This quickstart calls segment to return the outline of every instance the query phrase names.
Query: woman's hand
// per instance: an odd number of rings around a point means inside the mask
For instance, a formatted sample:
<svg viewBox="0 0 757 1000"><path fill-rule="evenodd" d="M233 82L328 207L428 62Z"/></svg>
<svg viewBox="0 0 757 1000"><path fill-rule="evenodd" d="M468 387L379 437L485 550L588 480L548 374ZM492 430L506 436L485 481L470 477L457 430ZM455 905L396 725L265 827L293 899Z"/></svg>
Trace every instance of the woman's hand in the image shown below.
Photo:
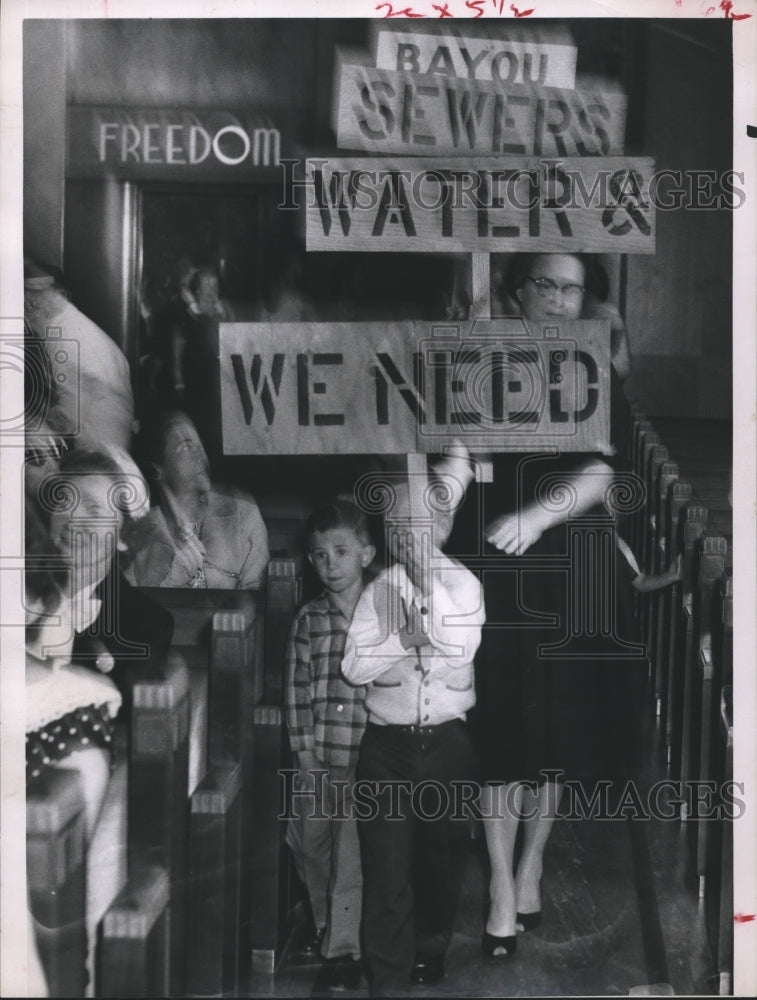
<svg viewBox="0 0 757 1000"><path fill-rule="evenodd" d="M188 535L181 545L177 545L174 556L174 565L172 569L172 576L176 569L180 567L180 571L192 578L203 570L205 558L205 548L201 541L193 535Z"/></svg>
<svg viewBox="0 0 757 1000"><path fill-rule="evenodd" d="M521 511L501 516L490 523L486 530L486 540L496 548L510 555L521 555L535 543L549 526L549 519L546 512L536 505L527 505Z"/></svg>

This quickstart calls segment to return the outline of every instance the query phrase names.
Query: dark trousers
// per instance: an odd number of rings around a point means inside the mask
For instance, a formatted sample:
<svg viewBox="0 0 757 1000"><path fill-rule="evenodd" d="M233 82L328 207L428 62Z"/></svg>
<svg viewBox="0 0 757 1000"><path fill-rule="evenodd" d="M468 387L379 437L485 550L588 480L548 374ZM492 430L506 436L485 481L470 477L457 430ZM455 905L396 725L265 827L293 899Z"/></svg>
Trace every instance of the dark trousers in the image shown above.
<svg viewBox="0 0 757 1000"><path fill-rule="evenodd" d="M375 815L358 820L363 874L363 950L373 995L404 995L416 954L443 955L452 935L462 873L469 837L463 809L455 813L456 793L450 782L469 781L472 773L472 751L465 724L459 719L443 725L413 732L410 727L368 725L361 744L357 772L358 781L376 783Z"/></svg>

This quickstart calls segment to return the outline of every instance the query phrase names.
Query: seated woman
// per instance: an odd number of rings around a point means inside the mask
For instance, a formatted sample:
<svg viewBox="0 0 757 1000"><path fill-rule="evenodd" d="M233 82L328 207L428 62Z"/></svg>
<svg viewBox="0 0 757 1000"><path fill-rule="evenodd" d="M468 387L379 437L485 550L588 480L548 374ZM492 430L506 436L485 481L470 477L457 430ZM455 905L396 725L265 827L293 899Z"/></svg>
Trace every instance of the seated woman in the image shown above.
<svg viewBox="0 0 757 1000"><path fill-rule="evenodd" d="M90 562L80 545L74 566L51 537L42 512L33 494L27 494L25 515L26 695L26 769L28 794L32 794L52 769L63 768L76 773L83 799L86 840L91 843L111 775L114 720L121 705L121 694L113 681L98 670L71 662L75 634L88 627L99 611L100 602L73 592L74 580L83 576L82 565ZM91 865L87 855L87 915L88 963L92 969L95 927L113 895L108 890L114 873L102 871L100 865ZM32 918L30 910L30 996L48 996L44 967L36 946L36 939L45 935L44 929ZM112 665L112 660L97 659L103 670Z"/></svg>
<svg viewBox="0 0 757 1000"><path fill-rule="evenodd" d="M27 786L31 792L50 768L59 767L77 771L84 799L87 837L91 842L111 776L114 719L128 711L131 686L143 670L165 661L173 628L170 614L126 584L119 572L121 557L126 555L126 538L146 506L147 490L141 475L127 475L108 453L74 449L26 479L26 746ZM92 970L96 926L117 891L124 871L103 839L107 856L87 854L87 909L88 967Z"/></svg>
<svg viewBox="0 0 757 1000"><path fill-rule="evenodd" d="M74 593L74 580L83 578L86 559L77 558L78 566L67 565L66 554L51 537L42 514L33 497L27 496L25 517L26 595L26 682L27 698L26 743L27 783L31 789L48 767L64 767L77 770L81 774L86 807L86 823L88 836L94 828L109 774L113 721L121 704L121 695L113 682L99 672L70 663L75 635L88 627L98 614L101 603L86 596L87 589Z"/></svg>
<svg viewBox="0 0 757 1000"><path fill-rule="evenodd" d="M262 586L269 557L267 530L257 505L251 496L211 485L208 458L192 421L181 411L170 411L161 415L153 425L146 428L144 453L147 475L152 479L159 502L142 522L133 541L134 557L128 578L139 586L235 589L254 589Z"/></svg>

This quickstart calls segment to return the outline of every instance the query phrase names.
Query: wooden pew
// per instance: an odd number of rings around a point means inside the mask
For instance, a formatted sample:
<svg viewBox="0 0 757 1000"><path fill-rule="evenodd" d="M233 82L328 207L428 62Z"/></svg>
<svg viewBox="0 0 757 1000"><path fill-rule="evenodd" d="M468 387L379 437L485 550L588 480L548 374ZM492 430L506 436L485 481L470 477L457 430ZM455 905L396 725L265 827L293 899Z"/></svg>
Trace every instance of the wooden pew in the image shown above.
<svg viewBox="0 0 757 1000"><path fill-rule="evenodd" d="M678 620L678 625L675 631L675 648L671 663L671 673L668 726L669 738L669 765L673 778L682 778L682 755L685 721L689 716L689 704L692 698L693 682L690 669L693 656L694 629L693 596L697 578L697 545L707 526L707 509L697 504L690 504L686 509L686 515L682 525L683 532L682 545L682 580L680 586L681 605L674 611ZM682 807L682 820L686 815L686 808Z"/></svg>
<svg viewBox="0 0 757 1000"><path fill-rule="evenodd" d="M625 451L621 458L624 471L633 473L636 469L636 462L642 430L651 430L652 426L636 403L629 401L630 415L630 422Z"/></svg>
<svg viewBox="0 0 757 1000"><path fill-rule="evenodd" d="M651 501L646 484L646 472L649 454L652 447L660 444L659 435L652 429L652 425L645 421L641 426L638 442L634 454L634 470L640 481L644 486L645 500L636 517L632 537L632 549L637 554L644 569L642 555L644 551L646 526L649 514Z"/></svg>
<svg viewBox="0 0 757 1000"><path fill-rule="evenodd" d="M724 571L716 579L712 597L713 606L710 627L703 633L700 643L700 663L702 683L699 779L721 788L725 779L726 751L720 738L721 706L723 686L731 683L732 663L732 576ZM701 898L711 891L711 895L717 896L719 892L720 866L717 862L719 857L721 831L716 821L699 820L696 825L696 864Z"/></svg>
<svg viewBox="0 0 757 1000"><path fill-rule="evenodd" d="M263 692L263 670L264 608L260 612L252 599L247 607L236 610L215 612L212 619L210 643L208 707L208 761L211 765L243 760L252 730L251 724L252 710L261 699Z"/></svg>
<svg viewBox="0 0 757 1000"><path fill-rule="evenodd" d="M252 972L272 973L283 952L292 929L292 912L297 900L297 881L289 852L284 843L285 822L279 818L284 810L282 768L291 767L291 757L281 704L283 698L286 642L296 609L302 598L304 560L301 555L278 554L269 562L266 614L264 699L254 710L255 755L252 787L255 806L250 844L252 863L252 914L250 926L250 938L252 946Z"/></svg>
<svg viewBox="0 0 757 1000"><path fill-rule="evenodd" d="M290 761L280 705L256 706L267 682L262 668L265 637L262 595L233 592L150 589L150 595L171 611L175 622L175 642L166 665L143 670L132 691L128 794L128 882L100 923L98 954L98 994L115 997L128 981L131 996L206 995L244 991L253 958L257 968L273 968L289 936L289 915L295 895L295 879L283 840L284 826L278 818L282 808L279 769ZM284 640L302 591L302 559L281 556L273 580L273 634L280 634L268 670L269 689L283 692ZM193 795L189 782L189 730L193 704L203 717L204 748L196 769L202 773ZM206 915L198 922L199 907L210 903L218 912L210 934ZM199 700L194 697L197 679L204 676L206 689Z"/></svg>
<svg viewBox="0 0 757 1000"><path fill-rule="evenodd" d="M660 718L665 734L665 764L670 766L671 743L673 728L672 718L674 699L676 639L681 617L683 582L681 578L661 591L658 612L658 631L656 653L662 674L662 703L660 707ZM671 487L668 495L665 513L665 527L664 532L665 554L668 564L679 557L683 566L684 546L684 525L691 500L691 486L678 479Z"/></svg>
<svg viewBox="0 0 757 1000"><path fill-rule="evenodd" d="M255 816L249 848L252 860L253 898L251 926L252 972L272 974L284 950L291 931L291 915L296 899L296 880L289 852L284 843L285 821L281 819L284 809L282 769L292 767L287 735L280 706L258 705L255 710L254 717L256 751L252 792L255 804Z"/></svg>
<svg viewBox="0 0 757 1000"><path fill-rule="evenodd" d="M641 456L646 435L654 431L653 424L643 415L638 418L633 420L631 433L628 448L628 460L630 469L641 475L642 468L641 463Z"/></svg>
<svg viewBox="0 0 757 1000"><path fill-rule="evenodd" d="M263 691L264 662L263 657L265 612L260 592L256 596L257 605L244 610L218 611L213 615L210 662L209 741L208 756L211 772L237 764L239 769L240 797L240 856L237 861L226 862L236 865L239 885L239 920L235 931L239 958L237 968L240 983L248 981L251 965L251 928L255 898L253 889L252 854L249 848L253 835L257 806L253 793L255 748L254 713ZM214 960L217 979L224 977L219 968L220 956L216 953Z"/></svg>
<svg viewBox="0 0 757 1000"><path fill-rule="evenodd" d="M686 670L686 680L689 696L686 700L682 731L681 768L681 781L686 782L702 779L701 749L703 740L709 741L708 716L703 716L703 697L711 688L711 677L709 671L703 672L702 654L703 646L709 643L715 611L715 595L718 581L724 572L725 540L706 529L700 539L697 553L698 557L697 578L692 597L691 611L692 619L692 638ZM700 893L703 889L703 880L699 872ZM696 837L696 822L692 826L692 835Z"/></svg>
<svg viewBox="0 0 757 1000"><path fill-rule="evenodd" d="M661 443L650 444L648 439L645 445L644 468L645 490L647 502L644 535L639 550L642 568L647 572L652 572L654 545L657 527L655 514L656 510L656 484L661 466L669 460L667 448Z"/></svg>
<svg viewBox="0 0 757 1000"><path fill-rule="evenodd" d="M169 997L174 995L171 990L170 943L169 874L163 867L149 866L135 866L127 884L107 912L101 924L98 952L96 996L106 998L139 997Z"/></svg>
<svg viewBox="0 0 757 1000"><path fill-rule="evenodd" d="M723 608L721 587L724 581L727 542L721 536L706 538L701 575L702 583L700 614L701 618L698 662L700 685L699 712L698 779L704 782L715 781L718 777L715 761L715 742L718 728L720 695L722 684L722 618ZM696 822L696 863L700 898L704 898L709 864L709 848L712 823L704 818Z"/></svg>
<svg viewBox="0 0 757 1000"><path fill-rule="evenodd" d="M171 997L184 994L184 961L187 860L189 808L188 797L190 699L188 670L181 659L170 655L168 665L152 679L145 678L134 687L130 746L128 808L128 853L130 874L133 867L159 866L167 872L170 893L169 986Z"/></svg>
<svg viewBox="0 0 757 1000"><path fill-rule="evenodd" d="M161 823L166 834L172 827L181 843L172 841L162 849L150 848L149 857L160 857L170 876L171 946L176 949L188 917L194 919L191 898L186 896L196 874L207 886L209 877L187 867L191 857L197 862L208 843L204 824L232 829L238 821L239 836L228 835L226 846L228 853L223 868L215 870L213 877L223 886L228 872L232 872L238 900L233 927L227 918L223 933L227 938L224 951L209 944L204 950L188 945L173 955L171 995L181 995L176 986L185 973L192 975L193 991L201 995L208 983L229 982L229 948L234 946L234 976L246 982L250 966L250 926L253 903L250 850L255 803L251 788L254 751L253 710L263 688L262 656L264 611L261 592L153 589L149 594L171 611L175 622L175 643L171 651L171 670L180 672L192 697L186 699L186 708L191 710L194 743L199 739L203 745L193 748L195 777L190 783L188 771L175 771L165 778L172 790L173 805L169 805L166 793L163 813L147 839L156 841ZM224 801L229 815L205 817L210 802L215 807ZM227 788L230 772L240 790L235 797ZM133 846L140 859L145 852L145 843ZM216 897L225 895L226 890L216 885ZM181 962L181 973L177 973L175 963ZM174 909L182 909L174 920Z"/></svg>
<svg viewBox="0 0 757 1000"><path fill-rule="evenodd" d="M84 797L78 773L72 770L55 769L42 776L36 788L27 796L26 814L27 830L26 847L30 910L36 923L38 948L51 998L84 996L87 946L86 929L86 828Z"/></svg>
<svg viewBox="0 0 757 1000"><path fill-rule="evenodd" d="M658 593L657 631L654 652L660 675L660 687L661 701L659 715L665 736L664 742L665 764L670 764L670 753L672 689L674 676L673 662L675 653L676 633L679 624L682 586L680 579ZM683 560L683 525L686 514L686 508L691 499L691 486L679 479L671 485L666 499L664 525L660 546L659 560L662 565L670 565L679 555Z"/></svg>
<svg viewBox="0 0 757 1000"><path fill-rule="evenodd" d="M666 519L668 494L678 476L678 465L668 461L661 461L653 470L654 506L651 529L650 552L650 572L659 573L666 569L670 550L666 536ZM652 677L652 689L654 694L656 717L660 719L663 699L663 686L666 681L666 671L662 669L661 658L662 636L660 624L660 616L663 592L650 592L647 603L647 628L646 639Z"/></svg>
<svg viewBox="0 0 757 1000"><path fill-rule="evenodd" d="M236 996L239 988L240 952L240 895L242 844L241 774L242 762L231 765L213 765L192 795L189 840L189 869L186 950L186 991L190 996Z"/></svg>

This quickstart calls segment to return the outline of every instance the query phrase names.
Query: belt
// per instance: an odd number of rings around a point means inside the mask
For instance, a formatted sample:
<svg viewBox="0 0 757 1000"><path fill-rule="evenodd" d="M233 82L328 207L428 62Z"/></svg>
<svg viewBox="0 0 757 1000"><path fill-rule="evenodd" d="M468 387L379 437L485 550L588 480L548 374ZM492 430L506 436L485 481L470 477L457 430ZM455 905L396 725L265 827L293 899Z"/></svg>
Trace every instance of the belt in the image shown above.
<svg viewBox="0 0 757 1000"><path fill-rule="evenodd" d="M422 726L413 724L407 725L393 724L379 725L375 723L368 723L368 725L380 730L384 730L404 735L425 736L431 736L439 732L444 729L462 721L458 717L439 724Z"/></svg>

